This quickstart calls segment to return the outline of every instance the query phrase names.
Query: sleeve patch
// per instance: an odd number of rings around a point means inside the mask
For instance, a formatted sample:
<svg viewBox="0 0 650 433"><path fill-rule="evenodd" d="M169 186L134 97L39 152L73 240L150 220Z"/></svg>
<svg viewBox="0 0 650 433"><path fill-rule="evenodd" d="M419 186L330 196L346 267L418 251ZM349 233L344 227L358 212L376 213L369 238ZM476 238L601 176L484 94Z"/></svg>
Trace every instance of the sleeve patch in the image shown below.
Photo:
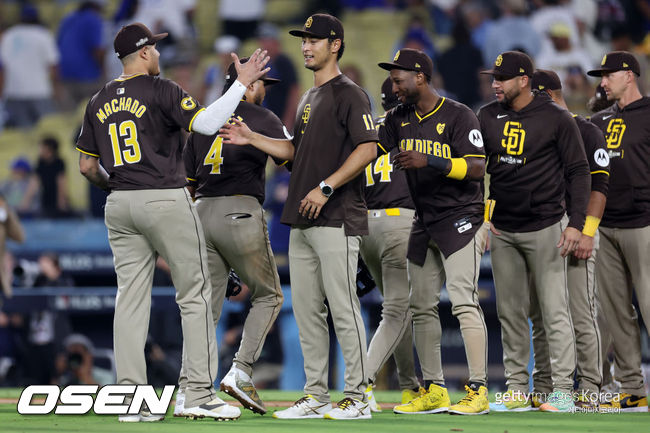
<svg viewBox="0 0 650 433"><path fill-rule="evenodd" d="M484 145L482 136L481 132L477 129L472 129L469 133L468 138L471 143L476 147L481 149Z"/></svg>
<svg viewBox="0 0 650 433"><path fill-rule="evenodd" d="M610 161L608 152L604 149L600 148L595 151L594 156L594 160L597 165L601 167L605 167L609 166Z"/></svg>
<svg viewBox="0 0 650 433"><path fill-rule="evenodd" d="M191 96L187 96L181 100L181 108L187 111L193 110L197 105L193 98Z"/></svg>

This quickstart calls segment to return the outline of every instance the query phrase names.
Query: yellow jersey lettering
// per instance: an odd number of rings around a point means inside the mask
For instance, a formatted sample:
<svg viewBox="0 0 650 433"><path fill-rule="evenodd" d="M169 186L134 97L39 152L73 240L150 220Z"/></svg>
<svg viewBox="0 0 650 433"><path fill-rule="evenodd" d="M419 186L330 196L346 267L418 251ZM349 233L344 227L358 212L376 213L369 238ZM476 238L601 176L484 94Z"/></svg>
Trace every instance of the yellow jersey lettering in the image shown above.
<svg viewBox="0 0 650 433"><path fill-rule="evenodd" d="M442 149L442 157L446 159L452 159L450 147L448 144L443 144Z"/></svg>
<svg viewBox="0 0 650 433"><path fill-rule="evenodd" d="M97 111L96 115L100 122L103 124L107 117L103 110L101 108Z"/></svg>
<svg viewBox="0 0 650 433"><path fill-rule="evenodd" d="M96 115L98 119L103 124L107 119L111 115L121 111L126 111L136 115L137 118L141 118L147 110L146 106L141 104L138 100L130 97L120 97L119 99L115 98L105 104L97 110Z"/></svg>
<svg viewBox="0 0 650 433"><path fill-rule="evenodd" d="M137 116L135 117L141 118L142 116L145 112L147 108L146 106L142 105L141 104L135 114Z"/></svg>

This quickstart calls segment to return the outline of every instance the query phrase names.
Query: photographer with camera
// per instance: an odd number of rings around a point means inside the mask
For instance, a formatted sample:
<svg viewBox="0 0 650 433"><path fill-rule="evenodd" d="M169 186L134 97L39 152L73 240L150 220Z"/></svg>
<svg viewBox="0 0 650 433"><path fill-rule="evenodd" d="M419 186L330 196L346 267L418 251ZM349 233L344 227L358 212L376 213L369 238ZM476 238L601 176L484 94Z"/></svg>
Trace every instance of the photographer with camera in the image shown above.
<svg viewBox="0 0 650 433"><path fill-rule="evenodd" d="M81 334L70 334L64 341L65 352L61 353L57 358L57 370L60 375L58 384L62 386L82 384L92 384L103 385L115 383L115 378L113 373L106 369L94 366L94 346L88 337Z"/></svg>

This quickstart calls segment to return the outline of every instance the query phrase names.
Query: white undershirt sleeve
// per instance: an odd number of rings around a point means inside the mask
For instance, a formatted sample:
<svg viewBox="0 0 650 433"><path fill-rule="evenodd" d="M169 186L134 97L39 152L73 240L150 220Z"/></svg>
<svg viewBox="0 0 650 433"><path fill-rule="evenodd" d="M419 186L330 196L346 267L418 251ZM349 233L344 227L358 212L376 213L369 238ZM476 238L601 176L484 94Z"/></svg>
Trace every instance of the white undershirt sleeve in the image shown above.
<svg viewBox="0 0 650 433"><path fill-rule="evenodd" d="M211 104L204 110L198 113L191 126L192 132L196 132L205 135L213 135L221 128L232 115L244 95L246 88L242 83L236 80L231 86L225 94Z"/></svg>

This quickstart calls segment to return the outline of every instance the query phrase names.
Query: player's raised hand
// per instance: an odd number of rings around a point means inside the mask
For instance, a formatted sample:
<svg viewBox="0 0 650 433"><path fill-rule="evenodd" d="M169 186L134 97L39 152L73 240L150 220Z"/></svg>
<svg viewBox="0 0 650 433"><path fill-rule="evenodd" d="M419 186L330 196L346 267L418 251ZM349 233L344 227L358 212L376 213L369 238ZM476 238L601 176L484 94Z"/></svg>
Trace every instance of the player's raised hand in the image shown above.
<svg viewBox="0 0 650 433"><path fill-rule="evenodd" d="M248 61L244 63L240 62L237 54L231 53L232 58L238 75L236 79L246 86L247 86L255 82L271 69L265 66L270 59L266 50L262 51L259 47L250 57Z"/></svg>
<svg viewBox="0 0 650 433"><path fill-rule="evenodd" d="M228 144L245 145L250 144L254 133L250 129L245 123L240 120L233 117L230 121L223 125L219 132L219 136L221 136L224 143Z"/></svg>

